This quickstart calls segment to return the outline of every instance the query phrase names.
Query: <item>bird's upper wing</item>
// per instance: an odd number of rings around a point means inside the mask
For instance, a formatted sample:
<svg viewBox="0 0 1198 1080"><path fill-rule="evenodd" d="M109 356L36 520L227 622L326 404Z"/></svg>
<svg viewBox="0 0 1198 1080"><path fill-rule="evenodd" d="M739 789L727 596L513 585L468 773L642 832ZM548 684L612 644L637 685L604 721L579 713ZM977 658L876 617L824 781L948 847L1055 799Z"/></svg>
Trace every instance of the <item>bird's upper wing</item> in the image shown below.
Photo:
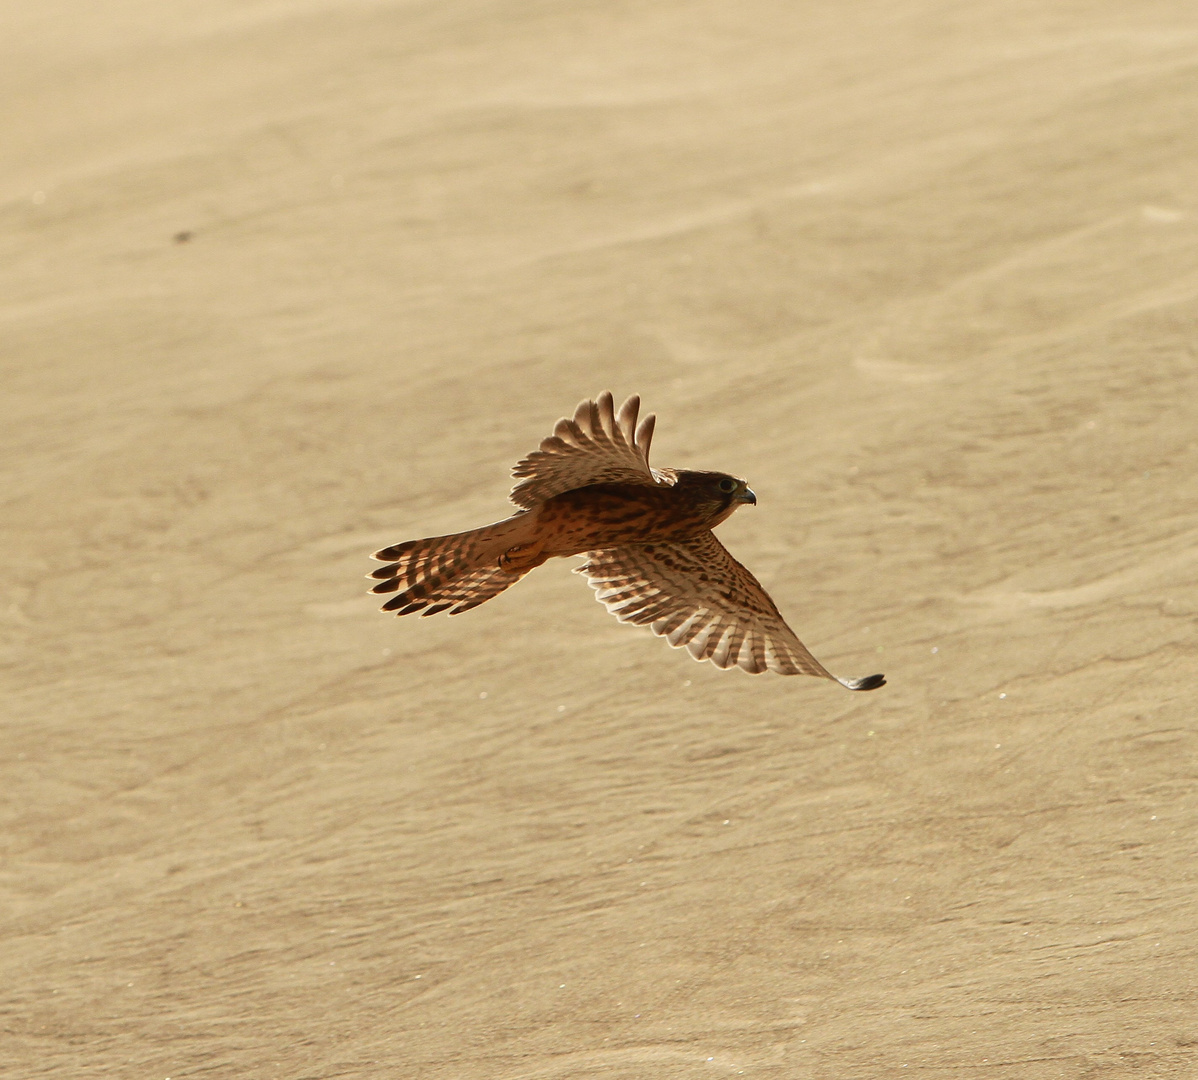
<svg viewBox="0 0 1198 1080"><path fill-rule="evenodd" d="M527 509L563 492L595 484L611 483L652 485L673 483L672 474L651 469L647 460L656 417L651 413L637 425L640 400L638 396L629 397L616 414L611 393L605 392L595 401L580 402L573 419L559 419L553 435L541 441L540 448L517 463L511 475L520 480L509 496L517 506Z"/></svg>
<svg viewBox="0 0 1198 1080"><path fill-rule="evenodd" d="M586 575L599 600L621 621L650 626L654 633L665 637L674 648L685 645L696 660L710 660L719 668L738 666L754 675L769 670L788 675L805 674L833 679L854 690L868 690L884 684L881 675L858 680L841 679L831 674L815 659L789 627L757 579L727 551L710 530L683 542L631 545L587 553L587 562L575 571Z"/></svg>

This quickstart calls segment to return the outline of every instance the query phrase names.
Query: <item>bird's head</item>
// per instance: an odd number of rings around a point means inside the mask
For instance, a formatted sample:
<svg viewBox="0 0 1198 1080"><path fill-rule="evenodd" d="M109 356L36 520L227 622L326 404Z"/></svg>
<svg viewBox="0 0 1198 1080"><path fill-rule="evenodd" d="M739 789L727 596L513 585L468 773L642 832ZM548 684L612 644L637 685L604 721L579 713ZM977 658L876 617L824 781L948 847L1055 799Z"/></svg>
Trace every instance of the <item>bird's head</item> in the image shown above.
<svg viewBox="0 0 1198 1080"><path fill-rule="evenodd" d="M741 504L756 504L756 496L744 480L719 472L676 470L676 485L681 493L686 492L698 511L711 519L710 528L729 517Z"/></svg>

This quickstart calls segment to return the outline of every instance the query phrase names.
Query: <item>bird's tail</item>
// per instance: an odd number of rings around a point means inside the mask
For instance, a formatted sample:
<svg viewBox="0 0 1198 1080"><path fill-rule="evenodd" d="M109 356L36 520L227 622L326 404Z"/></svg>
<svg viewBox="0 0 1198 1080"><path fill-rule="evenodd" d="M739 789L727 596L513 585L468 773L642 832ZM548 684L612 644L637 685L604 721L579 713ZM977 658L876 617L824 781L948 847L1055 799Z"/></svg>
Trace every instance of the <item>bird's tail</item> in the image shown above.
<svg viewBox="0 0 1198 1080"><path fill-rule="evenodd" d="M424 617L446 610L450 615L462 613L501 593L527 573L531 566L516 566L504 555L527 540L530 531L529 515L518 514L501 522L466 532L400 543L377 551L371 557L389 564L372 571L369 577L379 580L370 591L378 594L396 592L380 609L401 615L418 612Z"/></svg>

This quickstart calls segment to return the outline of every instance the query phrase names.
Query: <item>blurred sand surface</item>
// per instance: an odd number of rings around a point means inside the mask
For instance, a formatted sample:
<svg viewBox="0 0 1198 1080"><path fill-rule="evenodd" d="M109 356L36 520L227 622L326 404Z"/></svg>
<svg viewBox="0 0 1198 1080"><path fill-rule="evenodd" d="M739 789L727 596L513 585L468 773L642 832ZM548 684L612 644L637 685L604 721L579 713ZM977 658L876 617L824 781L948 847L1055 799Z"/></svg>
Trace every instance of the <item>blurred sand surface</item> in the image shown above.
<svg viewBox="0 0 1198 1080"><path fill-rule="evenodd" d="M0 1038L4 1077L837 1078L1186 1078L1198 1075L1198 663L1198 9L1177 0L786 2L463 0L6 1L0 15L0 488L3 492ZM816 680L719 672L609 618L565 562L542 568L500 598L458 619L388 619L364 593L372 548L503 517L509 467L582 398L608 388L659 413L655 462L745 475L760 498L719 529L819 657L840 674L888 673L886 689L858 695Z"/></svg>

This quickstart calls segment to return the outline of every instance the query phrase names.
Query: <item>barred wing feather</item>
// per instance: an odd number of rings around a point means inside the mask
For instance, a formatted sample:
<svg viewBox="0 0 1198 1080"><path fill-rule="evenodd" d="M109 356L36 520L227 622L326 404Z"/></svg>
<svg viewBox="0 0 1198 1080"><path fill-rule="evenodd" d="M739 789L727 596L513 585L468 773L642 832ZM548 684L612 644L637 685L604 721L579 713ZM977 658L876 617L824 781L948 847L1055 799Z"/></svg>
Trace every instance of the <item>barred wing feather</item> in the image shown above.
<svg viewBox="0 0 1198 1080"><path fill-rule="evenodd" d="M768 670L787 675L804 674L832 679L853 690L870 690L885 683L881 675L858 680L842 679L829 673L798 639L756 578L708 531L694 538L674 543L632 545L587 553L587 562L576 571L586 575L600 602L621 621L648 626L675 647L685 646L696 660L709 660L719 668L739 667L754 675Z"/></svg>
<svg viewBox="0 0 1198 1080"><path fill-rule="evenodd" d="M572 419L559 419L553 435L541 441L540 448L517 463L511 474L520 481L513 489L509 498L518 506L528 509L558 494L594 484L612 483L654 485L674 482L671 474L650 469L648 458L655 420L653 413L637 423L640 399L635 395L627 399L616 413L611 393L605 392L596 400L581 401Z"/></svg>

